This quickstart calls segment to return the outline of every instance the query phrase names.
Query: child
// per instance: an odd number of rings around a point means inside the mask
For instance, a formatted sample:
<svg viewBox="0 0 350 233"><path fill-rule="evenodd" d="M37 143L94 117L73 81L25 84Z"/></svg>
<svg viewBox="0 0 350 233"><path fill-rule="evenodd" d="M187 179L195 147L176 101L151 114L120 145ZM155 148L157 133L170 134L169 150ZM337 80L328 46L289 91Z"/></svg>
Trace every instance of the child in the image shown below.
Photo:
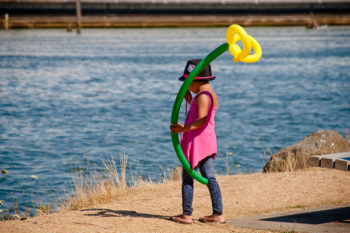
<svg viewBox="0 0 350 233"><path fill-rule="evenodd" d="M213 213L212 215L200 218L199 221L204 222L213 222L224 223L224 218L222 212L222 201L220 188L215 178L213 161L217 153L216 135L214 130L215 124L214 118L218 105L218 97L208 82L215 79L211 72L210 63L194 80L189 87L190 91L196 94L192 101L191 92L187 91L184 97L187 103L190 103L190 110L185 121L185 125L179 124L173 124L169 127L173 134L183 133L180 144L185 156L190 164L192 169L199 169L202 175L208 179L208 187L212 203ZM181 215L172 217L172 220L180 223L191 224L192 222L193 178L183 169L182 180L182 186L183 214ZM201 60L195 59L187 62L184 73L178 80L184 81L194 68Z"/></svg>

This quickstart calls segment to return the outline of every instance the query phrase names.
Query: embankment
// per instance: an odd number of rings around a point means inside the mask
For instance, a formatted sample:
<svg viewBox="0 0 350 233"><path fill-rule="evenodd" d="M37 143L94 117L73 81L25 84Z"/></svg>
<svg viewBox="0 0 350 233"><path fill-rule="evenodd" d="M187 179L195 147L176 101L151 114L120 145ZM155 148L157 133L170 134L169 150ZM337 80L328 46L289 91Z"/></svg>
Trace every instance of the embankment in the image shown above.
<svg viewBox="0 0 350 233"><path fill-rule="evenodd" d="M0 232L33 232L37 233L60 232L267 232L257 230L240 228L230 225L203 224L197 221L199 217L211 214L210 196L207 187L196 182L193 207L194 211L193 216L194 224L190 225L179 224L168 220L170 216L181 214L181 181L169 181L162 184L145 184L141 186L123 189L113 201L83 208L76 210L63 210L57 213L39 216L22 221L18 220L10 221L0 221ZM250 216L323 206L346 205L350 204L350 176L347 172L331 169L313 168L302 171L294 172L254 174L223 176L217 177L222 191L225 219L230 219L245 216Z"/></svg>
<svg viewBox="0 0 350 233"><path fill-rule="evenodd" d="M319 24L330 25L350 25L350 15L305 15L300 14L296 15L234 15L203 15L199 16L185 15L112 15L90 16L83 16L81 22L81 28L109 28L132 27L208 27L227 26L234 23L244 26L303 26L310 27L315 21ZM43 15L41 16L10 16L8 22L8 28L63 28L70 29L75 28L75 16L55 16ZM4 26L4 19L0 20L0 24Z"/></svg>

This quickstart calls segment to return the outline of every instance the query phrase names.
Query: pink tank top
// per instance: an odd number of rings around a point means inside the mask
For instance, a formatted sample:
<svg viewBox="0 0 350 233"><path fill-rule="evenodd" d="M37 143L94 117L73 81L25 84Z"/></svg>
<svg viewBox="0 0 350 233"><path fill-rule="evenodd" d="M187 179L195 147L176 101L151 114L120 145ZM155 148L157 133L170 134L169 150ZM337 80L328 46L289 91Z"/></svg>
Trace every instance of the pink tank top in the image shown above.
<svg viewBox="0 0 350 233"><path fill-rule="evenodd" d="M190 110L185 121L185 125L191 124L198 119L198 109L195 101L199 94L207 94L210 98L210 103L206 122L204 126L198 129L190 131L184 132L182 136L180 144L186 158L191 166L191 171L197 166L200 161L209 156L215 157L217 153L217 143L215 131L215 121L214 119L216 111L218 107L215 107L213 103L213 98L210 92L204 91L205 92L198 93L193 99L190 106Z"/></svg>

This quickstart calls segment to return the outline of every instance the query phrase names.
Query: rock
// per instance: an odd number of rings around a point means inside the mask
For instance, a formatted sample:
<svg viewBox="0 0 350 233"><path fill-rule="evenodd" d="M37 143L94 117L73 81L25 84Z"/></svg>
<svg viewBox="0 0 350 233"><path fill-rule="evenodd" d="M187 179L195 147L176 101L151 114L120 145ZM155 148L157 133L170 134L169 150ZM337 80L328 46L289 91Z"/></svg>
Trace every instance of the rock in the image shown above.
<svg viewBox="0 0 350 233"><path fill-rule="evenodd" d="M8 220L20 220L21 219L20 214L19 216L16 212L16 214L12 214L8 216Z"/></svg>
<svg viewBox="0 0 350 233"><path fill-rule="evenodd" d="M175 166L173 170L170 172L169 176L169 180L174 181L181 179L182 175L183 168L179 166Z"/></svg>
<svg viewBox="0 0 350 233"><path fill-rule="evenodd" d="M321 130L307 136L301 141L291 146L285 148L272 155L270 159L263 168L263 172L279 172L301 170L310 167L307 165L307 161L310 156L317 155L336 153L345 152L350 151L350 144L348 141L335 131L327 130Z"/></svg>
<svg viewBox="0 0 350 233"><path fill-rule="evenodd" d="M35 175L31 175L30 178L34 179L38 179L39 178Z"/></svg>

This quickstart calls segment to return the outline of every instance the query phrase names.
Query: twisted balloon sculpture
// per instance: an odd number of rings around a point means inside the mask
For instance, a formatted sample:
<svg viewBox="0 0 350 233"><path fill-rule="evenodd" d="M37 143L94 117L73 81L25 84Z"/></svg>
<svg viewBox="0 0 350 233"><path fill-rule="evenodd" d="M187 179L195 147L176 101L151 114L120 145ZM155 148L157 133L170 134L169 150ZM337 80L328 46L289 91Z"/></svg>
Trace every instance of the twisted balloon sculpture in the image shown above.
<svg viewBox="0 0 350 233"><path fill-rule="evenodd" d="M185 80L179 91L175 100L172 112L171 120L171 124L178 124L178 117L182 101L184 97L186 92L196 76L209 64L219 56L228 50L233 56L233 62L239 62L252 63L257 61L261 58L262 54L261 48L259 44L252 36L248 35L244 28L238 25L234 24L229 27L226 33L226 39L227 43L222 44L210 53L196 65L196 66ZM198 181L203 184L208 184L208 180L197 173L194 169L192 171L189 163L184 155L180 145L178 135L172 133L171 135L174 149L176 153L178 158L186 172L192 177ZM235 43L241 40L244 47L242 49ZM252 47L254 51L254 54L250 54Z"/></svg>

